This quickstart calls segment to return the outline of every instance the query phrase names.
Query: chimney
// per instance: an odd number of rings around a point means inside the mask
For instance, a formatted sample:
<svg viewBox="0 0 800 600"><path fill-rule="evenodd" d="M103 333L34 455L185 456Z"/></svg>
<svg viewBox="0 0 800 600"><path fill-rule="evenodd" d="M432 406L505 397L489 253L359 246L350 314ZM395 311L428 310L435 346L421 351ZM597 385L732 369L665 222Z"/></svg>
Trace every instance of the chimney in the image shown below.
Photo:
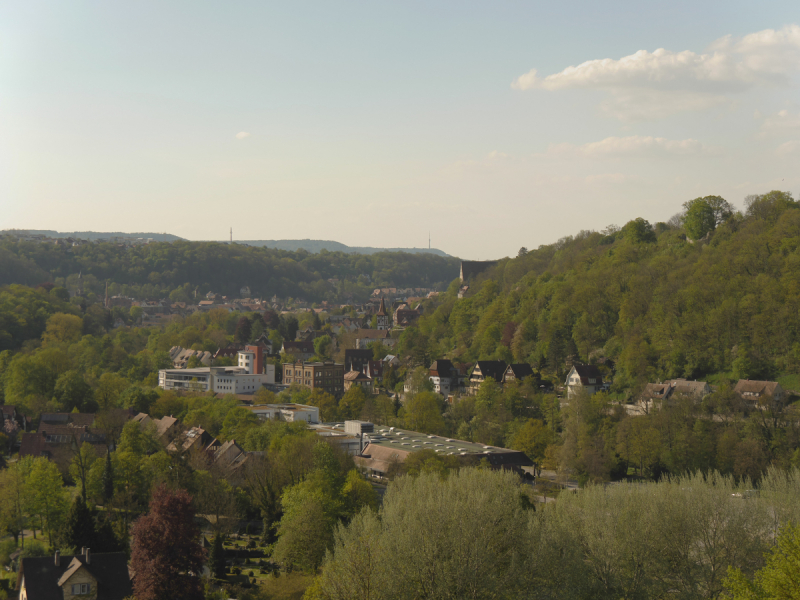
<svg viewBox="0 0 800 600"><path fill-rule="evenodd" d="M55 551L54 559L54 563L56 567L59 567L60 565L60 551L58 550Z"/></svg>
<svg viewBox="0 0 800 600"><path fill-rule="evenodd" d="M85 548L85 560L86 564L90 564L90 550L87 546L87 548Z"/></svg>

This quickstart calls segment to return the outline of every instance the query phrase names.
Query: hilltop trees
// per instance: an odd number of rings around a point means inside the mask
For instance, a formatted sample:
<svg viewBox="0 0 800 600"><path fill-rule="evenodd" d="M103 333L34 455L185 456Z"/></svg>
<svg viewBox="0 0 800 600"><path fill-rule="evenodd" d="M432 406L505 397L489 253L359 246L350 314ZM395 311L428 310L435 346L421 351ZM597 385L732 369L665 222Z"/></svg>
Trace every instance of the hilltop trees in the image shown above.
<svg viewBox="0 0 800 600"><path fill-rule="evenodd" d="M295 252L234 244L179 241L168 243L160 242L125 248L109 243L97 242L69 249L48 244L2 240L0 244L0 285L18 283L34 285L54 278L56 295L68 302L69 290L83 289L83 295L89 303L102 299L104 292L103 280L110 280L109 290L112 295L121 294L143 299L169 298L173 301L191 301L196 288L202 295L211 290L234 298L244 281L248 283L254 297L268 298L275 294L282 298L304 298L312 302L330 299L331 295L351 296L362 301L368 298L376 286L415 287L442 287L458 274L458 259L423 253L384 252L368 255L328 252L313 254L303 250ZM141 309L135 306L128 315L135 320L141 317ZM334 278L341 280L335 290L327 281ZM83 274L80 285L76 277L79 271Z"/></svg>
<svg viewBox="0 0 800 600"><path fill-rule="evenodd" d="M603 233L585 231L511 259L504 259L472 281L469 295L461 300L445 294L399 337L399 353L427 366L422 357L443 356L462 362L498 359L531 364L548 375L561 380L569 357L584 362L601 358L613 361L615 373L613 392L631 389L647 381L680 377L699 378L708 373L732 371L734 366L751 377L770 377L777 372L798 372L800 361L795 356L793 328L800 325L794 292L796 251L800 244L800 206L788 193L774 192L749 199L746 216L734 212L729 203L714 195L688 201L685 230L661 223L654 227L643 219L634 219L619 229L609 228ZM684 238L700 238L713 229L713 237L699 245ZM757 287L743 285L758 278Z"/></svg>

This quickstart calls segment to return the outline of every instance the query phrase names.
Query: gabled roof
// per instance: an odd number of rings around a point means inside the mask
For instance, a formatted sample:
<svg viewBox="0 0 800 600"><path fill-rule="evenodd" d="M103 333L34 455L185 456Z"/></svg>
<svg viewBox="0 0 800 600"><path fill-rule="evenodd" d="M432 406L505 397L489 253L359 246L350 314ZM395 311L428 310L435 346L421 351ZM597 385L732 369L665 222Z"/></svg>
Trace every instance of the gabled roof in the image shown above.
<svg viewBox="0 0 800 600"><path fill-rule="evenodd" d="M171 416L165 416L160 419L154 421L156 424L157 433L159 437L165 434L172 426L176 424L178 420Z"/></svg>
<svg viewBox="0 0 800 600"><path fill-rule="evenodd" d="M507 366L506 361L478 361L473 370L473 375L477 369L484 378L491 377L497 382L501 382Z"/></svg>
<svg viewBox="0 0 800 600"><path fill-rule="evenodd" d="M663 382L671 386L673 394L677 394L697 396L702 396L708 392L709 388L707 383L703 381L689 381L685 379L674 379Z"/></svg>
<svg viewBox="0 0 800 600"><path fill-rule="evenodd" d="M59 566L55 565L54 556L21 558L17 590L24 579L28 600L60 600L64 597L58 581L66 582L69 576L84 567L97 582L96 597L106 600L121 600L132 595L133 591L128 571L127 558L123 552L90 554L88 563L83 555L74 556L70 555L61 556Z"/></svg>
<svg viewBox="0 0 800 600"><path fill-rule="evenodd" d="M672 389L670 385L661 383L648 383L645 387L641 395L642 399L665 399L669 396Z"/></svg>
<svg viewBox="0 0 800 600"><path fill-rule="evenodd" d="M80 569L86 566L75 556L69 564L67 569L58 580L57 585L60 587L64 585L69 579L73 575ZM86 569L92 577L96 580L97 579L93 574L92 576L90 569Z"/></svg>
<svg viewBox="0 0 800 600"><path fill-rule="evenodd" d="M520 363L518 364L512 364L508 366L504 374L504 378L510 371L517 380L521 380L526 377L534 375L534 372L530 364Z"/></svg>
<svg viewBox="0 0 800 600"><path fill-rule="evenodd" d="M344 381L370 381L370 378L361 371L352 370L344 374Z"/></svg>
<svg viewBox="0 0 800 600"><path fill-rule="evenodd" d="M283 347L284 351L289 350L299 350L303 352L309 353L309 352L313 354L314 352L313 340L302 340L298 341L283 341Z"/></svg>
<svg viewBox="0 0 800 600"><path fill-rule="evenodd" d="M739 380L734 388L734 392L738 394L755 395L774 395L775 393L780 387L778 382L750 380Z"/></svg>
<svg viewBox="0 0 800 600"><path fill-rule="evenodd" d="M431 375L441 377L451 377L454 371L454 367L451 361L446 359L438 359L432 363L429 369Z"/></svg>
<svg viewBox="0 0 800 600"><path fill-rule="evenodd" d="M582 385L599 385L603 383L602 376L596 365L586 365L578 363L574 363L573 368L580 378ZM590 383L589 379L593 379L595 383Z"/></svg>
<svg viewBox="0 0 800 600"><path fill-rule="evenodd" d="M223 461L228 464L231 464L244 453L244 450L236 443L235 438L224 443L214 452L214 461Z"/></svg>

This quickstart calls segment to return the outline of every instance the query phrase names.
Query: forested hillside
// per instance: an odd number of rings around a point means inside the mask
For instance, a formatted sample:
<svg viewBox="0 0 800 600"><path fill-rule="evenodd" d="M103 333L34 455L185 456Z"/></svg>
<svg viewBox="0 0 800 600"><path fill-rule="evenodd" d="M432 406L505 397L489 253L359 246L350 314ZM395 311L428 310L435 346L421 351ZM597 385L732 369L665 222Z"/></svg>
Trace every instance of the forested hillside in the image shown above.
<svg viewBox="0 0 800 600"><path fill-rule="evenodd" d="M225 295L238 296L240 287L247 285L255 297L298 297L311 301L346 299L365 300L375 287L443 287L458 275L459 259L434 255L383 252L370 255L360 255L323 251L315 255L301 249L295 252L212 242L190 242L156 243L130 248L107 243L95 243L69 248L47 244L6 240L0 243L0 285L15 283L33 285L49 281L68 288L77 287L77 275L82 273L85 291L100 295L107 279L110 283L110 292L143 299L171 296L174 301L190 300L196 288L202 294L211 290Z"/></svg>
<svg viewBox="0 0 800 600"><path fill-rule="evenodd" d="M563 376L568 358L587 362L605 357L616 364L613 390L631 389L647 381L674 377L699 378L716 373L728 373L737 378L771 378L800 370L800 204L788 193L774 192L748 199L746 213L734 212L722 198L711 197L686 203L684 216L653 225L642 219L633 220L621 228L611 227L601 233L585 231L504 261L472 282L467 298L456 299L457 282L452 283L443 303L420 320L418 327L406 331L402 339L402 354L415 357L420 364L442 356L468 361L487 359L527 362L552 375Z"/></svg>

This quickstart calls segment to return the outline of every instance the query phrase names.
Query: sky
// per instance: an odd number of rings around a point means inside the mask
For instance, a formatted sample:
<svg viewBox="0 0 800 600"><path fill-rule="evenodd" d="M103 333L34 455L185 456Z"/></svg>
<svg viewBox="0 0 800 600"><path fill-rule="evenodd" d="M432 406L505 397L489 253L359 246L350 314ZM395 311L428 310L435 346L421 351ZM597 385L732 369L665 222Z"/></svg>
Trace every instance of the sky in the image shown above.
<svg viewBox="0 0 800 600"><path fill-rule="evenodd" d="M132 2L30 0L0 4L0 228L166 232L194 240L240 239L332 239L352 246L417 247L432 246L468 260L515 256L520 247L535 248L583 230L599 230L640 217L653 223L670 219L688 199L719 194L739 208L747 195L778 189L800 195L800 2L628 2L417 1L387 2L147 1Z"/></svg>

